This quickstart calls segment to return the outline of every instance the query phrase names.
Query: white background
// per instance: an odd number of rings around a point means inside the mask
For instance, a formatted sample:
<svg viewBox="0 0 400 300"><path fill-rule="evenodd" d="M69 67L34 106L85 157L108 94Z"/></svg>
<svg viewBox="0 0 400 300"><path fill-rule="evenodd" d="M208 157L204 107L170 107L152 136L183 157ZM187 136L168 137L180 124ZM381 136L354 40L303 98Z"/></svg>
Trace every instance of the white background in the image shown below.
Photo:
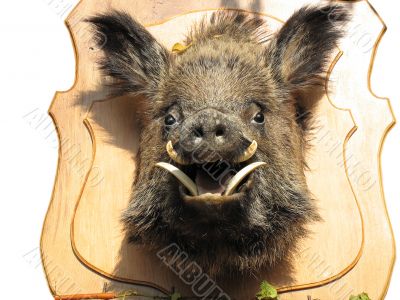
<svg viewBox="0 0 400 300"><path fill-rule="evenodd" d="M75 64L73 50L69 34L63 22L68 12L77 1L71 0L11 0L0 4L0 95L2 105L0 109L0 167L1 239L0 258L2 271L1 290L2 298L28 299L51 299L41 266L38 251L41 228L50 198L56 169L58 143L51 120L47 115L47 110L56 90L66 90L73 84ZM400 19L396 1L382 0L370 0L371 4L375 7L388 25L388 31L384 36L379 48L372 77L372 88L377 95L389 97L396 115L400 120L400 81L399 77L400 63ZM400 125L396 125L389 133L384 144L382 159L383 178L387 205L397 241L400 241L399 193L400 147ZM400 300L400 265L396 264L390 288L386 300ZM43 122L39 129L25 116L32 112L43 116ZM374 79L377 75L386 77L381 86L374 85ZM30 297L23 297L25 293Z"/></svg>

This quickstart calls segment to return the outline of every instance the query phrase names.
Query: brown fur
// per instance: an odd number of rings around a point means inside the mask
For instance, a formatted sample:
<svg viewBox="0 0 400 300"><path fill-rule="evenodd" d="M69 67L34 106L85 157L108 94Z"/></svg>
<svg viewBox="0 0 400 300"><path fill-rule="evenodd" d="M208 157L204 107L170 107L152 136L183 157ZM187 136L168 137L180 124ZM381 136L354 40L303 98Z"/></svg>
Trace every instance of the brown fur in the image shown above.
<svg viewBox="0 0 400 300"><path fill-rule="evenodd" d="M193 27L186 41L190 46L184 53L173 55L156 41L144 28L125 13L116 11L90 18L98 37L107 37L102 49L106 57L100 62L103 73L115 79L109 86L113 95L129 93L145 96L148 106L140 137L140 162L137 181L131 201L122 218L131 241L157 250L175 242L208 273L217 274L227 270L250 271L265 266L269 267L290 257L299 239L308 233L304 225L318 219L318 214L306 184L304 154L307 127L304 118L296 118L301 109L301 96L314 90L320 92L327 61L342 33L341 27L349 17L343 7L326 6L322 7L305 7L296 12L274 36L270 34L263 20L243 13L223 11L216 12L211 18ZM249 162L264 161L268 167L258 169L250 176L249 187L217 204L211 201L190 201L194 198L185 195L176 179L164 170L153 167L157 161L170 161L165 149L168 140L172 141L177 152L192 164L207 164L212 154L233 167L234 158L241 154L251 140L257 140L259 148ZM164 117L171 113L178 122L171 126L164 126ZM253 118L258 111L266 118L263 124L256 124ZM222 125L223 133L219 140L209 135L215 132ZM182 170L190 172L189 167L179 166ZM199 133L203 142L197 145Z"/></svg>

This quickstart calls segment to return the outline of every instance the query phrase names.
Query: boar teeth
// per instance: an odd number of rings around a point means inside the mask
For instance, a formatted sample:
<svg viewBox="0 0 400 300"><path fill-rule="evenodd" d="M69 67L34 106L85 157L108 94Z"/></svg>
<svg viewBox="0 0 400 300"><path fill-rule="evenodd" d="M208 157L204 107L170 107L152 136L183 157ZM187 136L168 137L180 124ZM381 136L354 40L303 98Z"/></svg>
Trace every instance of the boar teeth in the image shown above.
<svg viewBox="0 0 400 300"><path fill-rule="evenodd" d="M250 164L243 168L230 180L226 189L224 193L225 196L229 196L229 195L233 194L237 187L244 178L253 171L257 168L261 166L267 164L264 162L255 162L251 164Z"/></svg>
<svg viewBox="0 0 400 300"><path fill-rule="evenodd" d="M187 164L178 154L174 149L171 141L168 141L166 148L167 152L171 159L178 163L178 164L185 165Z"/></svg>
<svg viewBox="0 0 400 300"><path fill-rule="evenodd" d="M257 143L254 139L251 144L249 146L244 152L244 153L237 158L236 162L239 163L246 161L252 157L255 153L257 149Z"/></svg>
<svg viewBox="0 0 400 300"><path fill-rule="evenodd" d="M169 172L179 180L188 190L193 196L198 196L198 193L196 184L184 173L180 170L174 166L168 163L161 162L157 162L159 163L156 163L156 166L160 167L168 171Z"/></svg>

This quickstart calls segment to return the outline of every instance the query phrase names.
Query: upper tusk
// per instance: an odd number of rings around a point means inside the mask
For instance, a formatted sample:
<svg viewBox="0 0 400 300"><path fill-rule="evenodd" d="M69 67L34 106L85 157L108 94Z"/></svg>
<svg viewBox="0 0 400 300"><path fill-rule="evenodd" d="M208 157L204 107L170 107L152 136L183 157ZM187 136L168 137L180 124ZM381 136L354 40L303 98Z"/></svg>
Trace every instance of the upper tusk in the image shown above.
<svg viewBox="0 0 400 300"><path fill-rule="evenodd" d="M254 139L251 144L249 146L243 153L243 154L238 157L235 162L239 163L242 162L246 161L252 157L255 153L257 149L258 146L256 141Z"/></svg>
<svg viewBox="0 0 400 300"><path fill-rule="evenodd" d="M242 169L230 180L226 189L224 193L225 196L228 196L234 193L235 190L240 183L246 176L252 172L257 168L267 164L264 162L255 162L249 165L248 165Z"/></svg>
<svg viewBox="0 0 400 300"><path fill-rule="evenodd" d="M168 141L166 148L167 152L171 159L178 163L178 164L185 165L187 164L178 154L174 149L171 141Z"/></svg>
<svg viewBox="0 0 400 300"><path fill-rule="evenodd" d="M184 173L180 170L174 166L168 163L161 162L157 162L155 166L161 167L169 172L179 180L188 190L193 196L197 196L198 192L196 184Z"/></svg>

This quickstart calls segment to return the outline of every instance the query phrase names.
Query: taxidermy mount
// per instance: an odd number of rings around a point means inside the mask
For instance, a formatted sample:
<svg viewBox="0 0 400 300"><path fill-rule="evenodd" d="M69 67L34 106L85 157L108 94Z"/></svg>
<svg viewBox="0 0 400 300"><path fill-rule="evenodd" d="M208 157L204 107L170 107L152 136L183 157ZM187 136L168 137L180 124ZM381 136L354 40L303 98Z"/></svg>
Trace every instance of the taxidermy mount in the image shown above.
<svg viewBox="0 0 400 300"><path fill-rule="evenodd" d="M319 215L307 185L304 173L309 126L309 115L302 104L309 93L322 93L327 64L349 16L344 7L331 5L304 7L294 13L276 34L271 34L263 19L243 13L220 10L192 27L181 51L173 53L158 43L146 29L125 12L113 11L87 19L93 25L96 41L104 53L99 63L111 96L133 95L141 108L139 163L131 201L121 217L130 241L158 251L175 242L197 263L209 274L218 275L227 272L249 272L264 267L271 267L291 257L299 240L308 234L306 224L320 220Z"/></svg>

